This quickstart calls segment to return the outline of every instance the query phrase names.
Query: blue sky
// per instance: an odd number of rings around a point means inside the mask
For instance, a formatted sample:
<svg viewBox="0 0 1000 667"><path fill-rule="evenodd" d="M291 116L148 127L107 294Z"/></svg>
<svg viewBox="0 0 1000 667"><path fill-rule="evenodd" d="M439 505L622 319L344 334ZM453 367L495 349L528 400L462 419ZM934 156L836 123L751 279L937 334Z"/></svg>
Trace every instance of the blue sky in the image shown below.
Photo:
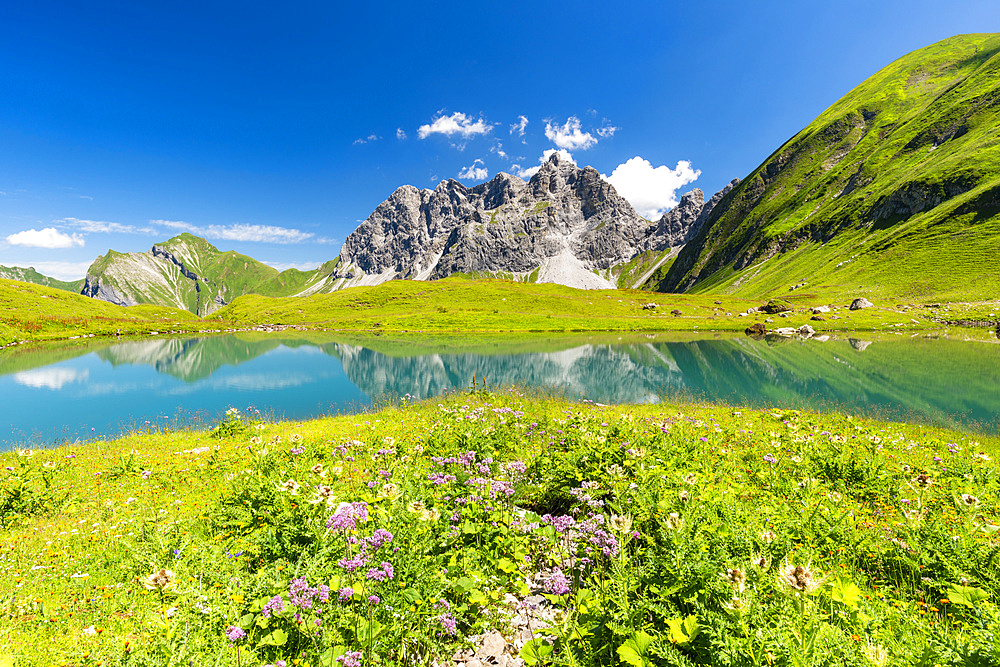
<svg viewBox="0 0 1000 667"><path fill-rule="evenodd" d="M432 188L442 179L455 178L470 186L500 172L525 173L549 150L562 149L608 176L641 212L654 217L694 186L712 194L733 178L747 175L777 147L863 79L901 55L957 33L1000 31L1000 4L994 0L790 2L584 2L427 3L231 2L61 2L41 1L0 4L0 265L29 266L63 279L82 277L90 261L107 250L140 251L185 229L207 237L222 250L236 250L279 267L311 267L336 256L346 235L400 184Z"/></svg>

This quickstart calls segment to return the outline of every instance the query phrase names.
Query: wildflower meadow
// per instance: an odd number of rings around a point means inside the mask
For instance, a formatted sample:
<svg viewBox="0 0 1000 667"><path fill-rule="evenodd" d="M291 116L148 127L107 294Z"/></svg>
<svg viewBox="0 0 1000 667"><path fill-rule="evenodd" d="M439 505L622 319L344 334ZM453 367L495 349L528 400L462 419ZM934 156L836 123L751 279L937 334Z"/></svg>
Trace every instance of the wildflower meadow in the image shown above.
<svg viewBox="0 0 1000 667"><path fill-rule="evenodd" d="M918 426L778 410L757 411L694 405L606 406L507 391L460 393L414 405L399 402L366 414L295 423L258 421L259 415L235 407L212 432L137 433L118 439L3 454L0 482L0 665L237 665L241 666L484 665L999 665L997 471L994 440Z"/></svg>

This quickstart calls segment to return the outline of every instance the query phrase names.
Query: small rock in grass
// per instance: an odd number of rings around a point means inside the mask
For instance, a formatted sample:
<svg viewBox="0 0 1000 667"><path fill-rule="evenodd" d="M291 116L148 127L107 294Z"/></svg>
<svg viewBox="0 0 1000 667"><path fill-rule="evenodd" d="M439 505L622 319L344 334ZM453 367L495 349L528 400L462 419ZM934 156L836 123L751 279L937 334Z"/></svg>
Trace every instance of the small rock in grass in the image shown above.
<svg viewBox="0 0 1000 667"><path fill-rule="evenodd" d="M865 298L855 298L852 302L849 308L851 311L867 308L873 307L874 304Z"/></svg>
<svg viewBox="0 0 1000 667"><path fill-rule="evenodd" d="M822 317L818 315L814 315L814 316L810 318L810 320L815 321L825 321L825 318Z"/></svg>
<svg viewBox="0 0 1000 667"><path fill-rule="evenodd" d="M756 322L745 329L745 335L765 335L767 332L766 326L762 323Z"/></svg>

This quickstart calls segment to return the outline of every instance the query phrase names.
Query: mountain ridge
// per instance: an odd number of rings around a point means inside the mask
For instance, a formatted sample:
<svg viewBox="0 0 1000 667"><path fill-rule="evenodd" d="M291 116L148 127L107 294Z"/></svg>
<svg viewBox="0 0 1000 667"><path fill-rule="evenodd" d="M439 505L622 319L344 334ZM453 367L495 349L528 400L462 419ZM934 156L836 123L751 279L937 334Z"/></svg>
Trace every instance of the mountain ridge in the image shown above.
<svg viewBox="0 0 1000 667"><path fill-rule="evenodd" d="M950 296L957 299L987 298L996 285L975 268L1000 249L1000 101L1000 34L980 34L955 36L903 56L863 81L775 151L717 206L706 223L681 252L668 273L653 287L661 291L715 291L758 296L774 295L807 281L810 291L837 291L854 284L876 296Z"/></svg>

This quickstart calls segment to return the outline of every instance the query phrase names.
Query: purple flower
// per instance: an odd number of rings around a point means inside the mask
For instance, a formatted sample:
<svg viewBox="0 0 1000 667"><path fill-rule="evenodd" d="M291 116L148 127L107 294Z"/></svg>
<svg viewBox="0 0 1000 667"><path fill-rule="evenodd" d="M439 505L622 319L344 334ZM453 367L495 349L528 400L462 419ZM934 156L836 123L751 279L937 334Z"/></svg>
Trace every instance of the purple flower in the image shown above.
<svg viewBox="0 0 1000 667"><path fill-rule="evenodd" d="M292 581L290 585L290 600L293 605L303 609L312 609L312 600L319 592L317 588L309 586L305 577L300 577Z"/></svg>
<svg viewBox="0 0 1000 667"><path fill-rule="evenodd" d="M367 573L367 578L382 582L394 579L394 570L391 564L387 562L382 562L379 568L370 568Z"/></svg>
<svg viewBox="0 0 1000 667"><path fill-rule="evenodd" d="M241 627L235 626L229 626L225 632L226 637L228 638L230 642L236 642L246 637L246 633Z"/></svg>
<svg viewBox="0 0 1000 667"><path fill-rule="evenodd" d="M546 584L546 589L551 593L555 595L562 595L570 593L569 582L561 570L556 569Z"/></svg>
<svg viewBox="0 0 1000 667"><path fill-rule="evenodd" d="M777 459L774 455L769 453L764 456L763 459L766 462L774 464L777 463Z"/></svg>
<svg viewBox="0 0 1000 667"><path fill-rule="evenodd" d="M370 595L369 597L368 595L368 600L371 604L375 605L379 604L380 600L380 598L376 595Z"/></svg>
<svg viewBox="0 0 1000 667"><path fill-rule="evenodd" d="M352 558L344 558L337 562L339 566L348 572L352 572L364 566L367 562L367 558L364 553L360 553Z"/></svg>
<svg viewBox="0 0 1000 667"><path fill-rule="evenodd" d="M284 611L285 605L281 595L276 595L262 607L262 614L264 618L268 618L272 615Z"/></svg>
<svg viewBox="0 0 1000 667"><path fill-rule="evenodd" d="M392 542L393 538L393 534L388 530L380 528L375 531L372 536L365 538L365 542L372 551L376 551L387 543Z"/></svg>
<svg viewBox="0 0 1000 667"><path fill-rule="evenodd" d="M361 663L362 651L353 651L351 652L347 652L337 658L337 661L341 663L343 667L360 667Z"/></svg>
<svg viewBox="0 0 1000 667"><path fill-rule="evenodd" d="M339 601L344 602L350 600L353 595L353 589L349 587L346 587L339 589Z"/></svg>
<svg viewBox="0 0 1000 667"><path fill-rule="evenodd" d="M453 636L457 634L457 620L449 613L442 613L437 618L438 622L440 623L445 634Z"/></svg>

